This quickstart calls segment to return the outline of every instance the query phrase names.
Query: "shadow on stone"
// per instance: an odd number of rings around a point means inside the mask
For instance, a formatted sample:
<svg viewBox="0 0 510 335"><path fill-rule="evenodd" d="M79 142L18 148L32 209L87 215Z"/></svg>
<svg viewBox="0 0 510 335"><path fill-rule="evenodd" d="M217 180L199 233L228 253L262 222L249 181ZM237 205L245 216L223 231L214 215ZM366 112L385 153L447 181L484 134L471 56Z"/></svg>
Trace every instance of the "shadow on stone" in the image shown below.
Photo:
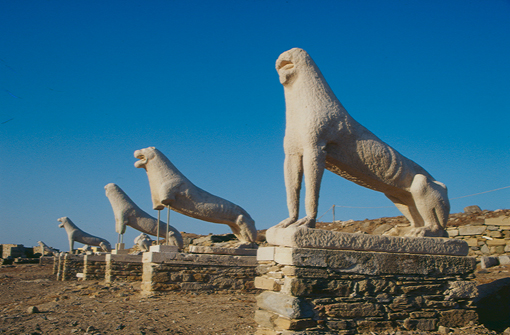
<svg viewBox="0 0 510 335"><path fill-rule="evenodd" d="M489 283L478 286L479 296L475 301L477 308L477 312L479 316L479 322L492 330L499 332L503 331L508 327L510 327L510 278L505 278Z"/></svg>

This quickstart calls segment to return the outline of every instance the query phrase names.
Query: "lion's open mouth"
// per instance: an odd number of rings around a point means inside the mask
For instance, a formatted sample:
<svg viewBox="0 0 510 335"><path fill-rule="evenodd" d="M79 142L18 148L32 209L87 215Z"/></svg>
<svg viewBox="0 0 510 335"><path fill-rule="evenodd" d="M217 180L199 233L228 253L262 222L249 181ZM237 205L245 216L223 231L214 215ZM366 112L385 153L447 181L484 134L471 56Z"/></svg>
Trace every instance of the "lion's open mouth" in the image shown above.
<svg viewBox="0 0 510 335"><path fill-rule="evenodd" d="M294 65L291 61L287 60L282 60L278 65L277 71L284 70L288 70L293 68L294 66Z"/></svg>
<svg viewBox="0 0 510 335"><path fill-rule="evenodd" d="M146 164L148 160L147 159L142 153L136 152L135 153L135 158L139 159L139 161L135 162L135 167L137 168L144 167Z"/></svg>

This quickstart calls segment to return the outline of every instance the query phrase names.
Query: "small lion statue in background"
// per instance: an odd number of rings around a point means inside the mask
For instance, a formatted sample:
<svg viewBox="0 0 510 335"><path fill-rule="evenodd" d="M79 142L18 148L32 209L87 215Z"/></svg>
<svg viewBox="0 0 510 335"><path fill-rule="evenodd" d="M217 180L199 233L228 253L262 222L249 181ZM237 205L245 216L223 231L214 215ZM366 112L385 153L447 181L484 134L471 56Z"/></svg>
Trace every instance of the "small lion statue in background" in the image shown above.
<svg viewBox="0 0 510 335"><path fill-rule="evenodd" d="M276 227L302 226L314 228L316 220L320 186L324 168L360 185L384 193L411 223L412 228L406 235L419 237L426 236L445 236L445 229L450 209L446 185L437 181L422 167L402 155L352 118L344 108L331 89L317 66L307 52L297 47L281 54L276 62L276 69L284 89L286 105L286 126L284 143L285 157L284 170L289 218L279 223ZM305 208L307 217L298 220L300 192L303 174L306 186Z"/></svg>

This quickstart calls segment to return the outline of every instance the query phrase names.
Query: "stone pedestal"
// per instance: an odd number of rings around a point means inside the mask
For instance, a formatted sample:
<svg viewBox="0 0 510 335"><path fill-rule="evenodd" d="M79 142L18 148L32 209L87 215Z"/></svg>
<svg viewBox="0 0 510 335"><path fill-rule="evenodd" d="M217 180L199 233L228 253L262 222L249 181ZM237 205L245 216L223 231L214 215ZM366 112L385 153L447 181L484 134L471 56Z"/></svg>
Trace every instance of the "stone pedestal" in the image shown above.
<svg viewBox="0 0 510 335"><path fill-rule="evenodd" d="M75 255L66 253L60 257L59 268L57 275L57 280L65 281L76 280L78 279L77 274L83 272L84 260L84 256L79 255Z"/></svg>
<svg viewBox="0 0 510 335"><path fill-rule="evenodd" d="M98 255L88 255L88 254L84 256L83 276L83 280L101 280L105 279L106 259L106 254Z"/></svg>
<svg viewBox="0 0 510 335"><path fill-rule="evenodd" d="M257 256L257 249L247 248L231 248L221 247L203 246L189 245L189 253L206 254L231 255L253 256Z"/></svg>
<svg viewBox="0 0 510 335"><path fill-rule="evenodd" d="M452 256L467 252L466 246L461 243L453 246L443 239L424 238L411 240L419 243L410 243L407 239L399 237L394 238L385 236L377 243L377 236L320 231L316 229L279 229L279 231L268 231L268 242L277 242L288 246L275 246L258 248L258 275L255 279L255 287L265 291L257 297L258 309L254 315L259 327L256 334L312 334L355 334L372 331L376 332L394 329L432 331L441 326L460 327L478 319L472 300L476 295L476 286L473 274L476 264L475 259L467 256ZM428 255L423 253L425 244L441 255ZM325 243L330 249L318 249L321 240L330 242ZM349 250L349 244L341 241L351 240L355 250ZM382 252L382 246L386 244L389 252ZM363 251L364 245L370 250L379 249L376 251ZM335 245L343 250L332 249ZM311 245L315 248L302 247Z"/></svg>
<svg viewBox="0 0 510 335"><path fill-rule="evenodd" d="M107 283L117 281L141 281L142 279L143 270L142 255L123 255L108 254L106 257L106 265L105 280Z"/></svg>
<svg viewBox="0 0 510 335"><path fill-rule="evenodd" d="M178 247L177 246L161 245L151 245L149 249L150 252L169 253L173 253L178 251Z"/></svg>
<svg viewBox="0 0 510 335"><path fill-rule="evenodd" d="M169 253L155 252L147 252L143 254L143 272L141 288L143 294L150 294L157 291L172 291L176 290L191 291L205 291L234 290L245 291L254 289L253 282L255 274L257 262L255 256L239 256L221 255L193 254L174 252Z"/></svg>

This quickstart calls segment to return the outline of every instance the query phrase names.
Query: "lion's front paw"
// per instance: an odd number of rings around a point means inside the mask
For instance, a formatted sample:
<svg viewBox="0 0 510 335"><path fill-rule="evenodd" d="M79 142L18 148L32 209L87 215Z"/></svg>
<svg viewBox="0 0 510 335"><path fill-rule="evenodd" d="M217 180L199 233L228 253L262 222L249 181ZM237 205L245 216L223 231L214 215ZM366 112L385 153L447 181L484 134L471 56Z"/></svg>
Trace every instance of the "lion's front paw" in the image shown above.
<svg viewBox="0 0 510 335"><path fill-rule="evenodd" d="M307 216L297 221L293 224L293 226L298 227L304 227L311 228L315 228L316 224L316 219Z"/></svg>
<svg viewBox="0 0 510 335"><path fill-rule="evenodd" d="M275 228L286 228L291 225L292 225L296 222L295 220L291 218L288 218L282 221L278 224L273 227Z"/></svg>

